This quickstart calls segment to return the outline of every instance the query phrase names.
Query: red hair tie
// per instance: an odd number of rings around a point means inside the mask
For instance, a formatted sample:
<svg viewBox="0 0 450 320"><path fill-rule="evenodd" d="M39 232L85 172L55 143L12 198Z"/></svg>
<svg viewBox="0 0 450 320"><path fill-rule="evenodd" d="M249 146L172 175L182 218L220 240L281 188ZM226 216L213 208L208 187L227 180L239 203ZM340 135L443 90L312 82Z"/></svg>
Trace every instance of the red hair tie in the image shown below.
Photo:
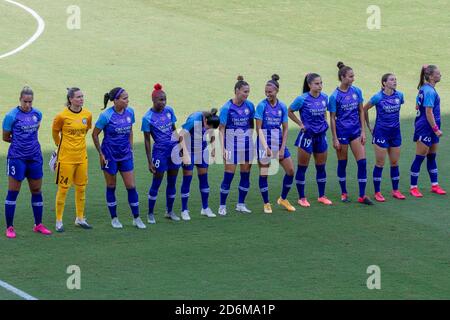
<svg viewBox="0 0 450 320"><path fill-rule="evenodd" d="M152 93L152 98L154 98L160 94L160 93L164 93L165 92L161 89L163 88L161 84L158 83L154 85L154 89Z"/></svg>

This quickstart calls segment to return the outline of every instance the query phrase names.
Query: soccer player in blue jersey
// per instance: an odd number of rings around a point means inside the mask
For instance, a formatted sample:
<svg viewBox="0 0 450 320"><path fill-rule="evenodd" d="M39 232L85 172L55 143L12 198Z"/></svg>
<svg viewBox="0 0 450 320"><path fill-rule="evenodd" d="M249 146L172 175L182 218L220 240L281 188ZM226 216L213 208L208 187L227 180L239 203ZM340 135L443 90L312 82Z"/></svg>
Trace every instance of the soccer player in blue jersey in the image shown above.
<svg viewBox="0 0 450 320"><path fill-rule="evenodd" d="M358 202L364 204L373 205L372 201L366 196L367 172L367 164L365 150L365 145L366 141L362 91L359 88L352 85L355 77L353 69L342 62L338 62L338 78L341 83L339 87L335 90L329 98L329 104L328 109L330 113L330 121L333 140L333 146L336 150L338 161L337 173L341 189L341 201L345 202L349 202L346 184L346 168L348 160L348 150L350 146L358 167L357 173L359 186L359 195Z"/></svg>
<svg viewBox="0 0 450 320"><path fill-rule="evenodd" d="M216 216L209 207L208 201L210 189L208 182L209 153L208 148L208 141L207 139L208 135L211 147L215 141L214 129L217 129L220 123L220 119L217 115L218 110L214 108L210 111L204 112L196 112L190 115L182 126L180 135L183 136L183 156L186 151L188 161L182 165L183 169L183 179L181 187L181 195L182 209L181 218L186 221L190 220L188 205L190 193L190 187L192 180L194 166L196 166L198 175L200 192L202 203L201 215L212 218ZM211 152L211 156L215 158L215 150L213 146Z"/></svg>
<svg viewBox="0 0 450 320"><path fill-rule="evenodd" d="M396 90L397 86L397 80L394 74L388 73L383 75L381 81L382 89L369 100L364 107L365 117L368 127L372 135L372 141L375 150L376 162L373 172L373 180L375 192L375 200L384 203L385 199L381 192L381 187L382 173L387 153L388 153L391 167L390 172L392 183L392 197L402 200L406 198L399 190L399 182L400 176L399 165L400 151L402 140L400 126L400 113L401 105L404 104L404 98L402 93ZM373 129L369 119L368 110L374 106L376 107L376 119L375 126Z"/></svg>
<svg viewBox="0 0 450 320"><path fill-rule="evenodd" d="M439 186L438 179L438 171L436 158L440 137L442 136L441 125L440 102L440 97L436 90L436 85L441 79L441 74L439 68L434 65L426 65L422 67L418 89L419 91L416 102L417 115L415 121L414 141L416 142L416 156L411 167L411 179L410 194L416 197L424 197L418 188L418 179L422 162L427 158L427 167L431 182L431 192L441 195L445 195L446 191Z"/></svg>
<svg viewBox="0 0 450 320"><path fill-rule="evenodd" d="M42 113L37 109L33 107L33 102L34 94L31 88L25 86L20 94L20 106L15 107L7 113L3 121L3 141L10 143L7 159L8 190L5 202L6 234L7 238L16 238L16 233L14 227L14 217L16 205L16 200L20 191L22 181L26 178L28 182L31 193L31 203L33 211L35 223L33 231L39 233L50 236L51 232L42 224L43 208L43 200L41 191L43 172L43 160L40 145L38 139L38 132L42 118Z"/></svg>
<svg viewBox="0 0 450 320"><path fill-rule="evenodd" d="M223 156L225 162L224 175L220 190L220 200L219 215L223 216L227 215L226 202L238 163L240 167L239 199L235 210L242 213L252 213L245 205L245 199L248 193L250 185L250 172L252 163L254 156L253 131L254 127L254 115L255 111L254 104L248 100L250 89L249 85L242 76L238 76L234 89L235 97L226 102L220 110L220 124L219 129L222 148Z"/></svg>
<svg viewBox="0 0 450 320"><path fill-rule="evenodd" d="M149 169L153 176L152 184L149 191L148 200L149 204L148 221L151 224L156 224L154 209L159 189L165 172L167 172L166 203L166 218L176 221L180 221L180 219L173 211L173 206L176 195L176 183L178 171L181 166L181 162L179 142L182 142L182 137L178 136L175 124L177 120L174 111L171 107L166 105L166 95L160 84L156 84L152 93L153 107L148 110L144 116L142 122L142 129L144 136L145 146ZM153 138L154 144L152 147L151 138Z"/></svg>
<svg viewBox="0 0 450 320"><path fill-rule="evenodd" d="M271 159L277 159L285 171L285 175L283 181L283 187L281 195L277 201L278 204L282 206L290 212L297 210L287 201L287 196L293 183L294 175L294 171L293 164L290 153L287 147L288 127L288 115L287 106L276 97L279 91L279 76L274 74L271 79L266 83L265 92L267 98L261 101L258 105L255 112L256 126L258 136L257 143L257 153L260 170L259 185L264 203L264 213L273 213L269 199L268 172Z"/></svg>
<svg viewBox="0 0 450 320"><path fill-rule="evenodd" d="M327 151L328 147L326 137L326 133L328 126L326 115L328 104L328 96L322 93L322 80L319 74L314 73L310 73L305 76L303 88L303 94L297 97L292 103L289 108L289 117L300 127L300 131L295 143L298 148L298 167L296 175L296 183L299 196L298 204L304 207L311 207L305 195L305 176L312 153L314 155L316 170L316 179L318 186L319 193L318 202L327 205L332 205L332 202L325 196ZM299 111L300 119L295 115L295 111Z"/></svg>
<svg viewBox="0 0 450 320"><path fill-rule="evenodd" d="M123 88L117 87L104 95L104 110L100 115L95 125L92 136L100 158L100 165L104 173L106 184L106 196L107 204L112 220L112 227L116 229L122 229L123 227L117 216L117 205L115 193L116 187L116 176L119 171L128 193L128 201L133 217L133 225L139 229L145 229L146 227L139 215L139 201L135 183L133 157L133 125L135 122L134 110L128 106L129 100L128 94ZM103 130L104 136L101 147L99 141L99 135ZM107 105L111 101L115 104L107 109Z"/></svg>

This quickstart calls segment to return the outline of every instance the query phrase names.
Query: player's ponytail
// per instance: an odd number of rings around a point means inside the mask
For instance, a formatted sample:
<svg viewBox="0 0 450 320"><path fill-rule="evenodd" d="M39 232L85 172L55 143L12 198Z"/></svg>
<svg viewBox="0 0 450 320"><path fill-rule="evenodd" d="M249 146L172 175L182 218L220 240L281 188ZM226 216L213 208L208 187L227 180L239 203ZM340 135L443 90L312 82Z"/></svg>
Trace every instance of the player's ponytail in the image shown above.
<svg viewBox="0 0 450 320"><path fill-rule="evenodd" d="M305 77L303 87L303 93L309 92L310 90L310 85L316 78L320 77L320 75L316 73L307 73Z"/></svg>
<svg viewBox="0 0 450 320"><path fill-rule="evenodd" d="M249 84L245 81L243 76L241 75L240 74L237 78L237 81L234 88L235 90L235 92L245 86L249 86Z"/></svg>
<svg viewBox="0 0 450 320"><path fill-rule="evenodd" d="M75 87L71 87L73 88L67 88L67 99L66 106L68 107L72 106L71 105L70 99L71 99L76 95L74 94L82 89Z"/></svg>
<svg viewBox="0 0 450 320"><path fill-rule="evenodd" d="M278 90L280 86L279 83L280 78L278 74L273 74L271 78L272 79L268 81L266 85L270 85L276 87Z"/></svg>
<svg viewBox="0 0 450 320"><path fill-rule="evenodd" d="M120 87L116 87L109 92L104 94L104 108L102 108L102 110L106 109L107 105L109 101L113 101L120 98L121 94L125 91L124 89Z"/></svg>
<svg viewBox="0 0 450 320"><path fill-rule="evenodd" d="M421 71L420 76L420 80L418 86L418 91L425 83L425 81L429 81L430 78L434 72L437 68L437 66L433 65L423 65Z"/></svg>
<svg viewBox="0 0 450 320"><path fill-rule="evenodd" d="M338 69L339 69L338 73L338 77L339 81L343 81L341 80L346 77L347 73L352 70L352 68L348 66L346 66L343 62L339 61L337 64Z"/></svg>
<svg viewBox="0 0 450 320"><path fill-rule="evenodd" d="M211 127L215 129L219 127L220 121L219 117L217 115L218 109L214 108L212 108L209 112L205 112L204 115L206 119L206 123Z"/></svg>
<svg viewBox="0 0 450 320"><path fill-rule="evenodd" d="M19 100L20 100L24 97L22 96L29 95L34 96L34 93L30 86L27 86L23 87L23 88L20 93L20 96Z"/></svg>

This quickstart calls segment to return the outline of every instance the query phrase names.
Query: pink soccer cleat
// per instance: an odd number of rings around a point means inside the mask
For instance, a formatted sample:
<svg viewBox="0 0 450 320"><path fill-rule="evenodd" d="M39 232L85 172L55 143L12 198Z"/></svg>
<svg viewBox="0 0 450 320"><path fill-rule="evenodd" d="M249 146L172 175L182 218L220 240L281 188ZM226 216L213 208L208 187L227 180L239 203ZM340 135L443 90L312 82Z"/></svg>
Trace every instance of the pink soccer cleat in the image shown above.
<svg viewBox="0 0 450 320"><path fill-rule="evenodd" d="M10 226L12 227L8 227L6 231L6 237L9 238L16 238L16 234L14 228L15 227Z"/></svg>
<svg viewBox="0 0 450 320"><path fill-rule="evenodd" d="M443 189L438 185L433 185L430 192L435 193L439 195L446 195L446 191Z"/></svg>
<svg viewBox="0 0 450 320"><path fill-rule="evenodd" d="M417 187L412 187L414 188L410 188L410 194L415 197L418 198L424 197L423 196L423 195L419 190Z"/></svg>
<svg viewBox="0 0 450 320"><path fill-rule="evenodd" d="M302 198L298 200L298 204L303 207L310 207L310 204L306 198Z"/></svg>
<svg viewBox="0 0 450 320"><path fill-rule="evenodd" d="M375 200L379 202L385 202L385 198L384 197L381 193L382 192L376 192L374 196Z"/></svg>
<svg viewBox="0 0 450 320"><path fill-rule="evenodd" d="M34 226L33 231L37 233L40 233L44 235L50 235L53 233L49 230L41 223L42 224L40 224L36 226Z"/></svg>
<svg viewBox="0 0 450 320"><path fill-rule="evenodd" d="M400 200L404 200L407 198L398 190L393 190L392 193L392 197Z"/></svg>
<svg viewBox="0 0 450 320"><path fill-rule="evenodd" d="M318 202L326 205L332 205L332 202L325 196L320 197L318 198Z"/></svg>

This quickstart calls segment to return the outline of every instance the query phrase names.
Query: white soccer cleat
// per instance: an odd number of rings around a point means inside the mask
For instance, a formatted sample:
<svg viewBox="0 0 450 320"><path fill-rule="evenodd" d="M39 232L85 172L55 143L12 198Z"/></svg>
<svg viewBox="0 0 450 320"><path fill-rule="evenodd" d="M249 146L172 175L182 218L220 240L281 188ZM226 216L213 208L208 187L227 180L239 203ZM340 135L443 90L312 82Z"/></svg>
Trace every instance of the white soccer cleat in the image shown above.
<svg viewBox="0 0 450 320"><path fill-rule="evenodd" d="M80 227L84 229L92 229L92 226L87 223L86 219L80 219L77 217L75 221L75 225Z"/></svg>
<svg viewBox="0 0 450 320"><path fill-rule="evenodd" d="M236 211L243 213L251 213L252 211L247 208L245 204L241 204L239 202L236 206Z"/></svg>
<svg viewBox="0 0 450 320"><path fill-rule="evenodd" d="M122 229L123 227L123 225L122 225L117 217L116 217L112 219L111 224L114 229Z"/></svg>
<svg viewBox="0 0 450 320"><path fill-rule="evenodd" d="M133 219L133 226L134 226L139 229L146 229L146 226L142 221L140 217L138 217Z"/></svg>
<svg viewBox="0 0 450 320"><path fill-rule="evenodd" d="M190 211L186 210L181 212L181 216L182 220L186 221L190 221L191 219L190 214L189 216L189 212Z"/></svg>
<svg viewBox="0 0 450 320"><path fill-rule="evenodd" d="M181 219L173 212L166 212L165 218L166 216L166 218L171 220L174 221L180 221Z"/></svg>
<svg viewBox="0 0 450 320"><path fill-rule="evenodd" d="M226 206L222 206L222 204L219 208L218 213L220 216L225 216L227 215L227 211Z"/></svg>
<svg viewBox="0 0 450 320"><path fill-rule="evenodd" d="M55 227L56 231L60 233L64 232L64 229L62 221L56 221L56 225Z"/></svg>
<svg viewBox="0 0 450 320"><path fill-rule="evenodd" d="M149 224L156 224L156 220L154 214L148 214L148 220L147 220Z"/></svg>
<svg viewBox="0 0 450 320"><path fill-rule="evenodd" d="M216 216L209 207L205 209L202 209L201 211L201 215L205 216L209 218L213 218L216 217Z"/></svg>

